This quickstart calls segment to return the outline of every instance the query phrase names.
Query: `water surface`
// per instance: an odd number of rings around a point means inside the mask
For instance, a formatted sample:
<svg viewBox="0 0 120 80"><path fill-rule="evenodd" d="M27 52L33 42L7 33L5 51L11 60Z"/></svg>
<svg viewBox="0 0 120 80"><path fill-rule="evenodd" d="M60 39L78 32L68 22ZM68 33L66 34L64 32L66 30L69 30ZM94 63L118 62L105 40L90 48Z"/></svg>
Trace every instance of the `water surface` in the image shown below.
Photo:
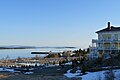
<svg viewBox="0 0 120 80"><path fill-rule="evenodd" d="M68 50L75 50L78 48L39 48L35 49L8 49L0 50L0 59L4 59L3 58L5 59L8 55L10 59L14 59L20 57L24 58L33 57L35 56L35 54L31 54L32 51L42 51L47 52L45 51L49 52L48 51L56 52L60 52ZM38 55L41 56L46 56L44 55Z"/></svg>

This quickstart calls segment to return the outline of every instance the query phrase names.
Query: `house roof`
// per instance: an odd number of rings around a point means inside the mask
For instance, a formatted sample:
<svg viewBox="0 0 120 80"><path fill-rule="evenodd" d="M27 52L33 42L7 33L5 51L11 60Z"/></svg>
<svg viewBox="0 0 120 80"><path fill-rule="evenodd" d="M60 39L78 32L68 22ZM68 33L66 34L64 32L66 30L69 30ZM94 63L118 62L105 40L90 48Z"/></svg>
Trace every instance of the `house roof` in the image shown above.
<svg viewBox="0 0 120 80"><path fill-rule="evenodd" d="M111 26L111 29L107 28L97 31L96 33L103 32L107 32L116 31L120 31L120 27L115 27Z"/></svg>
<svg viewBox="0 0 120 80"><path fill-rule="evenodd" d="M95 33L103 32L107 32L116 31L120 31L120 27L118 27L110 26L110 22L108 22L108 27L98 31Z"/></svg>

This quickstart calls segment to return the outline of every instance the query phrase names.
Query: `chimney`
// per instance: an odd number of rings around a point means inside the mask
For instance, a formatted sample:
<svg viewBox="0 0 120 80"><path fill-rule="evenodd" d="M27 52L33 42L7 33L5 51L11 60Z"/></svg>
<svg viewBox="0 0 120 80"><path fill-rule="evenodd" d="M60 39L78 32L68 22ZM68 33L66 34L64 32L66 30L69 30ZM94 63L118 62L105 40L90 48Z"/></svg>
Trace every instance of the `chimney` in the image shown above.
<svg viewBox="0 0 120 80"><path fill-rule="evenodd" d="M110 22L108 22L108 29L111 30Z"/></svg>

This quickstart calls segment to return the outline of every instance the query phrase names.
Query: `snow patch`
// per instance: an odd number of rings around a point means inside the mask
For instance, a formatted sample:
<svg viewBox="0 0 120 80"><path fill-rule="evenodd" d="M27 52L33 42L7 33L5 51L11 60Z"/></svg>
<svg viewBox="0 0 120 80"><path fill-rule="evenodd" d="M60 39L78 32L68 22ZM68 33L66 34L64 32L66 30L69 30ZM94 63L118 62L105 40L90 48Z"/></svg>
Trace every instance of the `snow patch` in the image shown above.
<svg viewBox="0 0 120 80"><path fill-rule="evenodd" d="M71 70L68 70L66 74L63 75L70 78L75 77L81 77L82 79L83 80L105 80L105 76L107 73L108 71L109 73L109 70L105 70L96 72L87 72L87 74L80 76L79 76L81 71L79 70L75 72L77 73L70 73ZM114 80L120 80L120 69L115 69L117 70L113 70L114 76Z"/></svg>
<svg viewBox="0 0 120 80"><path fill-rule="evenodd" d="M28 75L30 74L33 74L33 72L27 72L23 73Z"/></svg>

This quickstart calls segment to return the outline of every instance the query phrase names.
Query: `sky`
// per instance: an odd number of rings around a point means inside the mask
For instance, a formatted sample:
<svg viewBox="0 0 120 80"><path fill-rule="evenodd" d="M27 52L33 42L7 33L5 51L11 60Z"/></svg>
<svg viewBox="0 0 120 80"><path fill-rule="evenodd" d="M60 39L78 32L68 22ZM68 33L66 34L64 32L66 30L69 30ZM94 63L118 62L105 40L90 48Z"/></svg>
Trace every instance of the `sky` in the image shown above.
<svg viewBox="0 0 120 80"><path fill-rule="evenodd" d="M73 46L77 47L86 48L91 44L91 40L93 39L97 39L97 34L95 33L96 31L106 27L108 21L110 21L112 25L116 26L120 26L120 17L119 19L120 13L120 0L0 0L0 46L7 45L21 45L40 46Z"/></svg>

